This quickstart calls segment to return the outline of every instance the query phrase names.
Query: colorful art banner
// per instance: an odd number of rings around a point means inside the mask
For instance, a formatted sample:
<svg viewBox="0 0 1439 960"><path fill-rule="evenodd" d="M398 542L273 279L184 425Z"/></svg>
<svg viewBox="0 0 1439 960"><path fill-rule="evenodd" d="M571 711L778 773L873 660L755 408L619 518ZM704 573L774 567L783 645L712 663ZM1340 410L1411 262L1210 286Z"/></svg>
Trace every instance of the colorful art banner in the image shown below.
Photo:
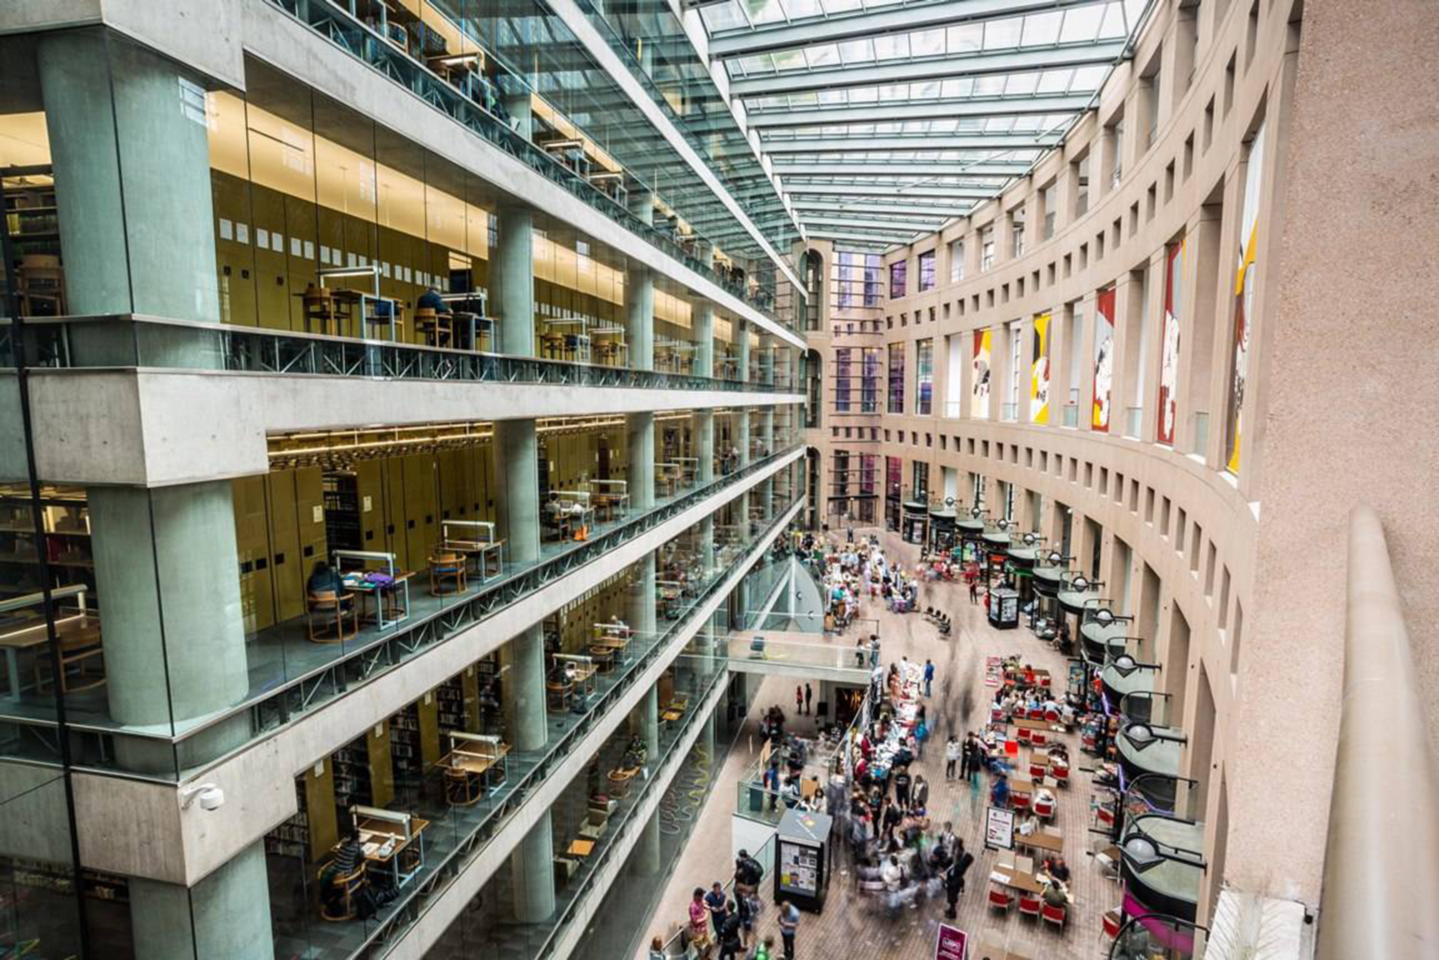
<svg viewBox="0 0 1439 960"><path fill-rule="evenodd" d="M1257 246L1259 235L1259 208L1264 158L1265 127L1262 123L1250 144L1241 210L1240 245L1235 282L1235 311L1231 381L1226 422L1226 468L1236 475L1240 470L1246 384L1257 270Z"/></svg>
<svg viewBox="0 0 1439 960"><path fill-rule="evenodd" d="M971 416L975 418L988 418L989 414L992 368L991 361L992 334L989 329L973 331Z"/></svg>
<svg viewBox="0 0 1439 960"><path fill-rule="evenodd" d="M1180 347L1182 290L1182 274L1184 258L1184 242L1180 241L1167 248L1164 290L1164 307L1157 409L1156 440L1162 444L1172 445L1174 440L1177 412Z"/></svg>
<svg viewBox="0 0 1439 960"><path fill-rule="evenodd" d="M1030 377L1030 422L1037 424L1049 424L1050 376L1048 353L1052 314L1047 312L1035 316L1033 322L1033 341Z"/></svg>
<svg viewBox="0 0 1439 960"><path fill-rule="evenodd" d="M1097 298L1094 337L1093 378L1093 394L1091 418L1091 430L1098 432L1108 432L1110 427L1114 355L1114 330L1115 288L1111 287L1098 292Z"/></svg>

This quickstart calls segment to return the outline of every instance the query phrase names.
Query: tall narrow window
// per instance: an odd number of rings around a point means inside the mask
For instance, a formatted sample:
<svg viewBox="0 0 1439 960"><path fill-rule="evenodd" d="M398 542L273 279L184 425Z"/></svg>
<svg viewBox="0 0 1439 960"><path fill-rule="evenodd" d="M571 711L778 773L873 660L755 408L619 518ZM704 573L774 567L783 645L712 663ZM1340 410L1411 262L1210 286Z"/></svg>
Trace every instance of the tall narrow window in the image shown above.
<svg viewBox="0 0 1439 960"><path fill-rule="evenodd" d="M926 416L932 414L933 374L933 338L918 341L916 345L917 351L916 374L916 414Z"/></svg>
<svg viewBox="0 0 1439 960"><path fill-rule="evenodd" d="M931 250L920 254L918 260L918 292L924 292L934 289L936 282L936 251Z"/></svg>
<svg viewBox="0 0 1439 960"><path fill-rule="evenodd" d="M962 240L955 240L949 245L950 259L950 283L957 283L964 279L964 244Z"/></svg>
<svg viewBox="0 0 1439 960"><path fill-rule="evenodd" d="M834 408L836 413L850 413L851 393L851 348L836 348L834 369L835 375L835 403Z"/></svg>
<svg viewBox="0 0 1439 960"><path fill-rule="evenodd" d="M890 288L889 295L891 299L898 299L907 296L907 260L901 260L889 265L889 284Z"/></svg>
<svg viewBox="0 0 1439 960"><path fill-rule="evenodd" d="M880 347L863 348L861 364L861 413L874 414L879 412L878 401L880 366Z"/></svg>
<svg viewBox="0 0 1439 960"><path fill-rule="evenodd" d="M887 412L893 414L904 414L904 343L888 344L888 364L889 386Z"/></svg>
<svg viewBox="0 0 1439 960"><path fill-rule="evenodd" d="M993 268L995 261L995 250L994 229L991 224L980 231L980 272L987 272Z"/></svg>

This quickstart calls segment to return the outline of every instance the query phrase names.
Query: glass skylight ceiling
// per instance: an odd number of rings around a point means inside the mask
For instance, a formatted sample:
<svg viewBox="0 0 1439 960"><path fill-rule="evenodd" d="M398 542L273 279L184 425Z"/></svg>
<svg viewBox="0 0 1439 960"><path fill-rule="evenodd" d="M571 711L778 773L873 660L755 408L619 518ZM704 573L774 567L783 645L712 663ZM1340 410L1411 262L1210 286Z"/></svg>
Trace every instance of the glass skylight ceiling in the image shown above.
<svg viewBox="0 0 1439 960"><path fill-rule="evenodd" d="M724 0L699 7L710 37L710 55L724 62L733 96L744 102L749 119L807 235L877 248L907 242L995 195L1056 144L1094 98L1144 17L1148 0Z"/></svg>

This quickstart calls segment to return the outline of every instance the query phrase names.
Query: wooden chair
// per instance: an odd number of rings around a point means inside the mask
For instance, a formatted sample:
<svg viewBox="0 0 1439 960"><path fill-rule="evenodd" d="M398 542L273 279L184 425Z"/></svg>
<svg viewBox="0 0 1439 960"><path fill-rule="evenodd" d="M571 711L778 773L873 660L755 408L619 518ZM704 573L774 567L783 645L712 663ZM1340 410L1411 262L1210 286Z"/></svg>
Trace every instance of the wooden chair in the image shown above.
<svg viewBox="0 0 1439 960"><path fill-rule="evenodd" d="M990 889L988 896L988 904L993 909L1008 913L1014 903L1014 896L997 889Z"/></svg>
<svg viewBox="0 0 1439 960"><path fill-rule="evenodd" d="M319 333L326 335L339 335L342 331L340 327L339 316L332 293L329 289L309 284L302 296L303 317L306 332L312 332L312 327L317 327Z"/></svg>
<svg viewBox="0 0 1439 960"><path fill-rule="evenodd" d="M358 620L358 610L354 602L354 594L347 592L338 594L334 591L321 591L307 594L307 625L308 637L312 642L325 643L342 642L357 635L359 627Z"/></svg>
<svg viewBox="0 0 1439 960"><path fill-rule="evenodd" d="M60 645L58 664L53 663L48 650L44 650L35 660L33 669L37 693L48 692L52 681L58 682L62 694L83 692L102 686L106 681L103 660L103 651L98 627L82 629L72 634L63 632L59 638ZM91 667L98 667L98 671L92 672Z"/></svg>
<svg viewBox="0 0 1439 960"><path fill-rule="evenodd" d="M1042 908L1042 918L1045 922L1054 924L1063 931L1067 916L1067 907L1050 905L1046 903Z"/></svg>
<svg viewBox="0 0 1439 960"><path fill-rule="evenodd" d="M573 691L573 684L567 681L549 681L546 685L548 702L551 709L563 711L569 709L569 701Z"/></svg>
<svg viewBox="0 0 1439 960"><path fill-rule="evenodd" d="M324 920L332 922L342 922L352 920L358 916L354 903L355 896L366 884L366 864L362 861L352 874L331 877L330 882L339 895L335 902L341 907L339 913L331 913L331 899L327 897L322 898L321 915ZM316 878L323 883L330 865L328 860L321 868Z"/></svg>
<svg viewBox="0 0 1439 960"><path fill-rule="evenodd" d="M470 806L477 802L482 794L479 779L467 771L448 767L445 771L445 792L447 801L453 806Z"/></svg>
<svg viewBox="0 0 1439 960"><path fill-rule="evenodd" d="M1021 916L1029 916L1038 919L1041 915L1041 911L1042 901L1038 895L1032 895L1025 893L1020 893L1018 910Z"/></svg>
<svg viewBox="0 0 1439 960"><path fill-rule="evenodd" d="M467 588L467 564L462 554L443 552L428 558L430 573L430 594L436 596L464 592ZM453 590L440 590L441 585L446 582L453 582Z"/></svg>
<svg viewBox="0 0 1439 960"><path fill-rule="evenodd" d="M433 308L426 308L416 308L414 312L414 321L416 329L424 336L427 344L434 347L454 347L453 326L453 317L449 314L440 314Z"/></svg>

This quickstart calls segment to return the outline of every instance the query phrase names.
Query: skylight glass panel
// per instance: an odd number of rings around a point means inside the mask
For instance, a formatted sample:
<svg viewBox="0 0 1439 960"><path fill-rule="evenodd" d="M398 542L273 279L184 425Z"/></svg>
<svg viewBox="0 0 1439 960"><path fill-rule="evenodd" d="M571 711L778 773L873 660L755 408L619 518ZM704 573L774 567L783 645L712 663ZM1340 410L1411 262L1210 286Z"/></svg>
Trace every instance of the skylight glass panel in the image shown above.
<svg viewBox="0 0 1439 960"><path fill-rule="evenodd" d="M738 0L729 0L725 3L701 8L701 14L706 27L711 33L731 29L735 29L747 27L749 23L742 10Z"/></svg>
<svg viewBox="0 0 1439 960"><path fill-rule="evenodd" d="M777 72L789 72L807 69L809 65L803 51L794 50L777 53L773 58Z"/></svg>
<svg viewBox="0 0 1439 960"><path fill-rule="evenodd" d="M738 62L745 76L774 72L773 59L770 55L763 54L741 58Z"/></svg>
<svg viewBox="0 0 1439 960"><path fill-rule="evenodd" d="M817 100L819 104L826 105L843 104L849 102L850 98L847 95L847 91L840 89L823 89L817 92Z"/></svg>
<svg viewBox="0 0 1439 960"><path fill-rule="evenodd" d="M909 36L902 35L884 35L873 39L873 46L876 59L881 60L889 60L907 58L910 54Z"/></svg>
<svg viewBox="0 0 1439 960"><path fill-rule="evenodd" d="M952 55L963 55L977 52L983 48L984 36L984 28L982 24L963 24L950 27L946 29L947 45L947 52Z"/></svg>
<svg viewBox="0 0 1439 960"><path fill-rule="evenodd" d="M853 11L863 9L863 4L862 0L824 0L823 5L827 14L831 15L838 13Z"/></svg>
<svg viewBox="0 0 1439 960"><path fill-rule="evenodd" d="M967 133L976 132L981 129L983 122L982 118L972 117L960 118L956 123L957 131Z"/></svg>
<svg viewBox="0 0 1439 960"><path fill-rule="evenodd" d="M1071 68L1055 70L1047 70L1041 74L1034 92L1041 94L1062 94L1070 90L1075 71Z"/></svg>
<svg viewBox="0 0 1439 960"><path fill-rule="evenodd" d="M1094 40L1098 34L1101 23L1107 11L1112 5L1096 5L1073 8L1065 14L1064 24L1060 40L1065 43L1071 43Z"/></svg>
<svg viewBox="0 0 1439 960"><path fill-rule="evenodd" d="M1103 20L1097 36L1102 39L1121 39L1127 36L1127 29L1125 16L1122 3L1111 3L1105 8Z"/></svg>
<svg viewBox="0 0 1439 960"><path fill-rule="evenodd" d="M867 62L872 62L874 58L873 45L871 41L867 39L847 41L839 45L844 64Z"/></svg>
<svg viewBox="0 0 1439 960"><path fill-rule="evenodd" d="M944 29L939 28L915 32L910 35L910 45L913 57L927 57L943 55L946 51L946 33Z"/></svg>
<svg viewBox="0 0 1439 960"><path fill-rule="evenodd" d="M910 99L936 99L940 96L941 84L937 79L920 83L911 83L910 88Z"/></svg>
<svg viewBox="0 0 1439 960"><path fill-rule="evenodd" d="M988 22L984 26L984 37L983 50L991 50L1011 49L1018 46L1021 37L1024 17L1018 17Z"/></svg>
<svg viewBox="0 0 1439 960"><path fill-rule="evenodd" d="M824 9L819 0L784 0L784 6L789 20L801 19L820 16L824 13Z"/></svg>
<svg viewBox="0 0 1439 960"><path fill-rule="evenodd" d="M998 96L1002 94L1006 82L1008 78L1003 75L990 75L976 78L975 87L975 96Z"/></svg>
<svg viewBox="0 0 1439 960"><path fill-rule="evenodd" d="M1036 132L1045 128L1046 124L1044 122L1045 118L1033 115L1027 115L1013 118L1012 129L1015 132Z"/></svg>
<svg viewBox="0 0 1439 960"><path fill-rule="evenodd" d="M1055 11L1035 14L1023 18L1022 45L1026 47L1052 45L1059 39L1061 27L1064 20L1064 13Z"/></svg>
<svg viewBox="0 0 1439 960"><path fill-rule="evenodd" d="M810 68L818 68L839 65L840 61L839 45L830 43L806 48L804 52Z"/></svg>
<svg viewBox="0 0 1439 960"><path fill-rule="evenodd" d="M880 88L868 87L866 88L851 88L849 91L849 102L856 104L875 103L879 101L880 97Z"/></svg>
<svg viewBox="0 0 1439 960"><path fill-rule="evenodd" d="M942 81L941 86L941 96L945 98L966 98L972 95L974 85L973 78L953 78Z"/></svg>
<svg viewBox="0 0 1439 960"><path fill-rule="evenodd" d="M750 20L755 24L782 22L786 19L785 9L780 0L746 0L746 8Z"/></svg>
<svg viewBox="0 0 1439 960"><path fill-rule="evenodd" d="M1109 72L1110 67L1099 65L1076 68L1072 84L1069 89L1073 92L1088 92L1098 90Z"/></svg>
<svg viewBox="0 0 1439 960"><path fill-rule="evenodd" d="M1032 95L1038 87L1040 76L1032 71L1024 73L1008 75L1005 79L1004 92L1006 96Z"/></svg>

